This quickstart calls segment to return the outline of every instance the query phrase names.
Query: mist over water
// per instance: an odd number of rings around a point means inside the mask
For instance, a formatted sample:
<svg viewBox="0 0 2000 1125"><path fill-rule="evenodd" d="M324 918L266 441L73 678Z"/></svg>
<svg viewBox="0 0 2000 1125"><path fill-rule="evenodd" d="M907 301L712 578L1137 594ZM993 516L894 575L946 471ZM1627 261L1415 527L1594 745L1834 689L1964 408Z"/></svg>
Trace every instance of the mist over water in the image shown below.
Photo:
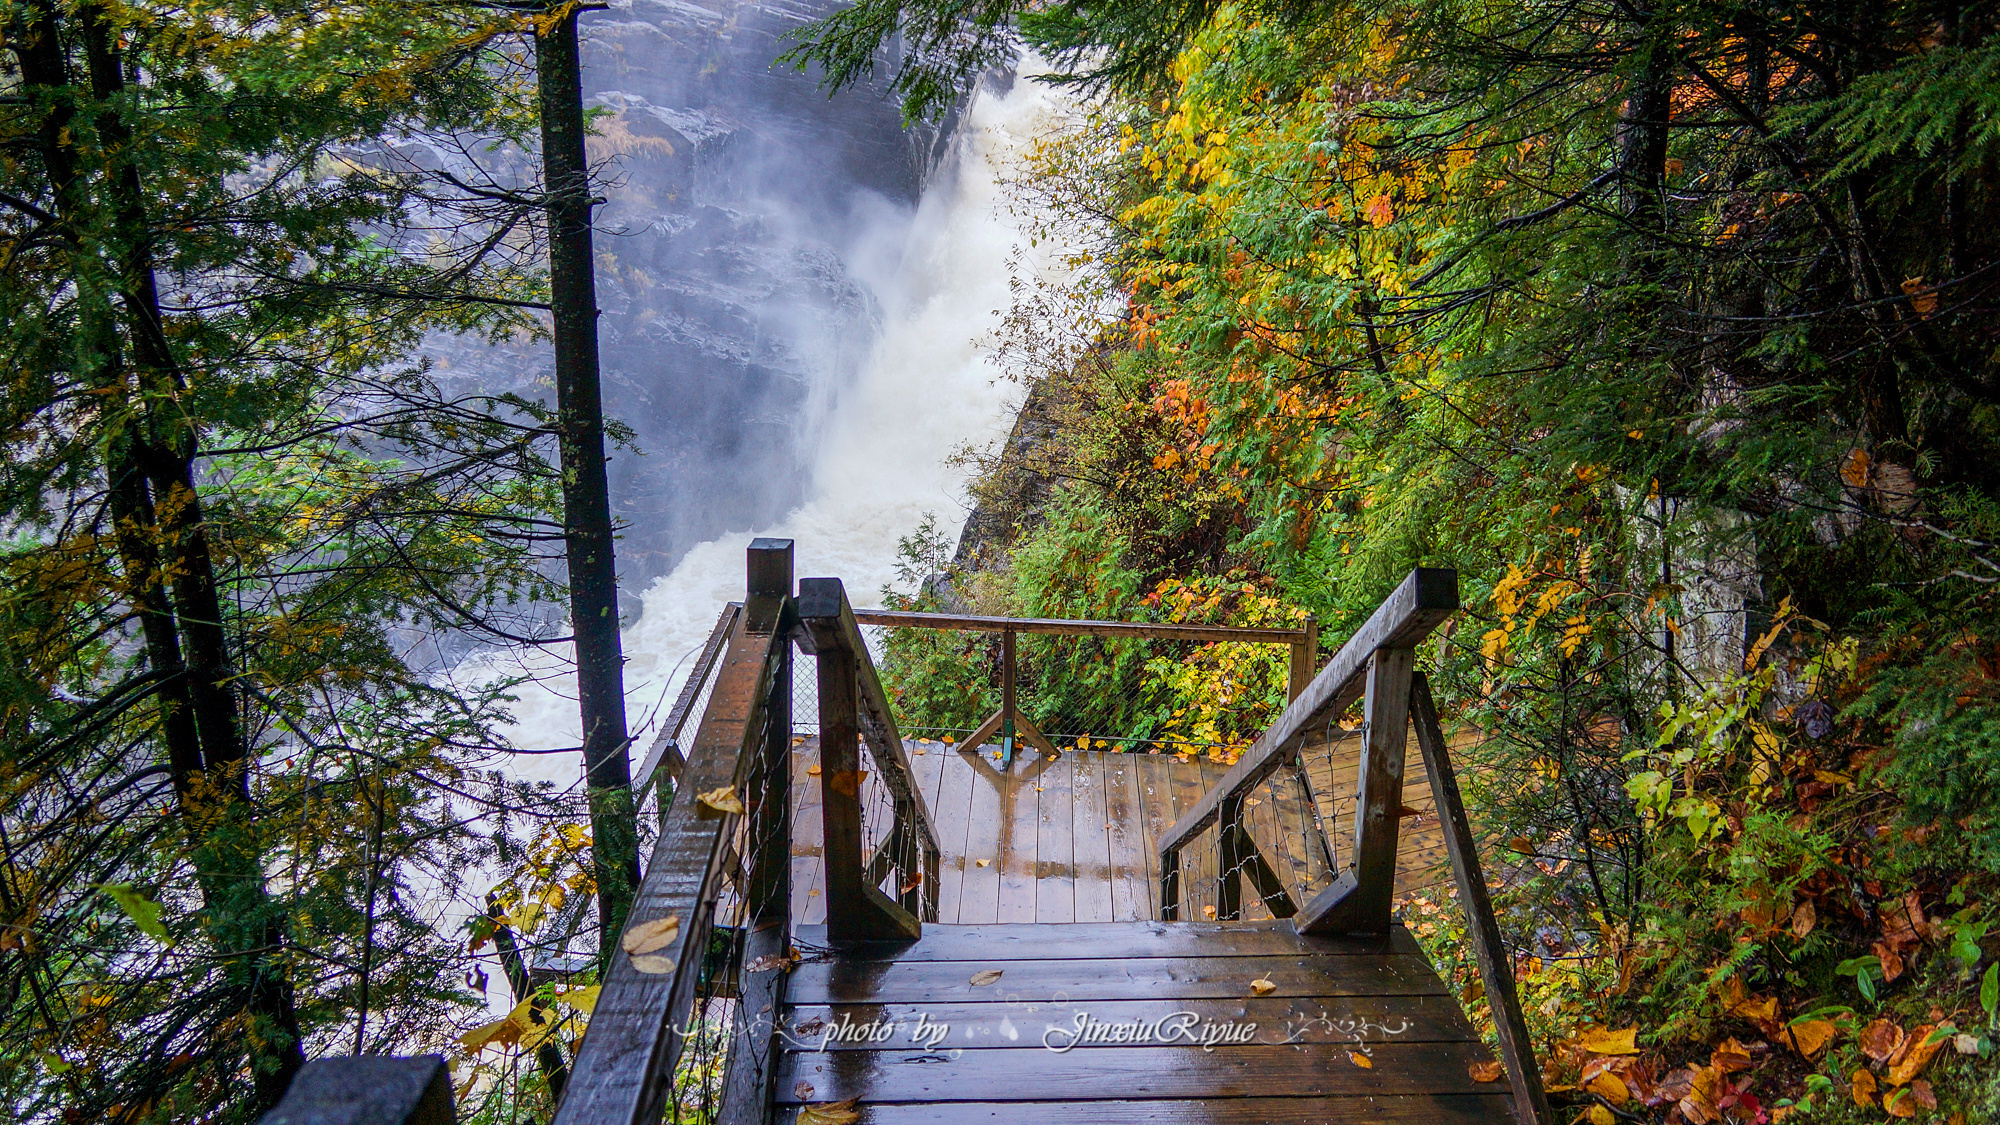
<svg viewBox="0 0 2000 1125"><path fill-rule="evenodd" d="M862 224L879 238L849 246L845 265L879 309L879 331L872 341L839 340L838 347L866 346L855 378L812 387L791 436L808 454L800 504L774 522L748 517L690 551L644 591L641 617L625 631L627 705L636 764L724 603L744 596L745 547L757 535L794 539L797 575L840 577L855 605L878 605L882 588L894 581L897 541L915 529L928 511L954 532L966 516L965 474L945 461L963 443L982 445L1007 434L1019 394L983 356L979 341L996 329L1011 301L1009 282L1015 270L1052 268L1031 251L1007 210L1002 183L1016 157L1069 106L1066 97L1037 82L980 90L962 116L949 153L907 221ZM529 664L539 681L519 688L513 743L527 750L576 745L581 737L571 681L553 659ZM581 776L578 754L520 756L513 761L517 775L568 786Z"/></svg>

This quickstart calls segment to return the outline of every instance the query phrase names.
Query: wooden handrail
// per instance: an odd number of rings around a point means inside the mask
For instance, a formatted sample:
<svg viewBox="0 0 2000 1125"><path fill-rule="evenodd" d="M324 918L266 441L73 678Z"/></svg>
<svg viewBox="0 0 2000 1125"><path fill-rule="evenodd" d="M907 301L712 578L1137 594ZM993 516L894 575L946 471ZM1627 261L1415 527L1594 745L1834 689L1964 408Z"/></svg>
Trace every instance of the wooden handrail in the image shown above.
<svg viewBox="0 0 2000 1125"><path fill-rule="evenodd" d="M723 812L696 797L720 788L737 794L751 815L778 816L779 843L759 849L743 882L754 927L746 956L773 933L781 944L789 905L789 834L784 817L790 760L789 656L792 619L790 540L755 540L751 546L749 595L730 632L712 693L629 918L627 930L674 916L680 923L675 939L647 953L649 966L672 964L668 972L643 972L623 950L613 955L555 1125L648 1125L659 1120L697 996L723 880L735 876L728 857L742 814ZM741 981L744 996L769 993L774 969ZM763 1050L747 1052L742 1065L761 1067L770 1053L767 1023ZM732 1075L730 1086L768 1084L768 1071L759 1076ZM763 791L745 792L760 759L765 765ZM756 1106L761 1115L768 1100L768 1090Z"/></svg>
<svg viewBox="0 0 2000 1125"><path fill-rule="evenodd" d="M1364 752L1363 798L1358 809L1355 866L1303 908L1296 924L1308 933L1346 926L1364 929L1386 928L1393 881L1394 848L1407 714L1395 700L1407 692L1409 663L1406 655L1458 607L1456 571L1421 567L1411 572L1218 782L1165 835L1160 846L1162 919L1173 921L1178 914L1180 851L1227 812L1232 815L1217 837L1233 847L1243 796L1296 756L1305 734L1326 724L1370 688L1372 708L1367 720L1371 734ZM1240 864L1221 868L1225 881L1239 878ZM1357 910L1362 913L1353 919L1340 912ZM1385 881L1383 843L1388 849Z"/></svg>
<svg viewBox="0 0 2000 1125"><path fill-rule="evenodd" d="M642 792L654 778L654 770L664 765L666 778L676 780L685 766L685 756L679 746L679 735L720 655L743 603L732 602L725 605L649 752L633 781L634 792Z"/></svg>
<svg viewBox="0 0 2000 1125"><path fill-rule="evenodd" d="M871 609L854 609L854 619L862 625L968 631L1172 639L1210 642L1227 641L1297 645L1316 637L1316 630L1308 628L1289 629L1189 624L1165 624L1074 619L1043 619L998 617Z"/></svg>
<svg viewBox="0 0 2000 1125"><path fill-rule="evenodd" d="M799 582L799 644L819 662L821 777L829 937L841 941L917 937L922 916L935 917L939 849L931 816L917 784L886 696L839 578L811 578ZM857 740L866 743L892 799L895 821L879 855L865 860L861 854ZM919 871L903 870L899 884L909 884L901 902L891 899L873 884L884 865L905 868L921 863Z"/></svg>

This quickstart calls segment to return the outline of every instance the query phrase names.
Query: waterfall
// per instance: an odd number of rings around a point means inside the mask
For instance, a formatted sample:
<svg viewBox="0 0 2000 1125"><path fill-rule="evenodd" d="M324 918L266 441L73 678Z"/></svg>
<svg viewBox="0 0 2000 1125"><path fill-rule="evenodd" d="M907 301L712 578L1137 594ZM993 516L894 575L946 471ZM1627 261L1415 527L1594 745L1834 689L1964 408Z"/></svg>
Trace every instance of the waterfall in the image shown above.
<svg viewBox="0 0 2000 1125"><path fill-rule="evenodd" d="M1009 282L1015 271L1054 269L1054 253L1033 253L1007 211L1003 185L1012 161L1071 104L1064 95L1038 82L1016 81L1004 92L984 87L962 115L952 155L923 194L899 248L867 248L884 264L868 282L882 311L880 330L854 383L824 391L805 502L768 527L745 526L695 547L643 594L643 612L624 635L628 708L636 764L724 603L744 596L745 547L754 536L795 539L797 575L840 577L856 605L878 604L881 589L893 580L898 539L913 531L928 511L954 530L966 515L965 472L945 463L954 449L968 442L980 446L1006 436L1019 394L985 358L978 342L997 328L1012 300ZM526 750L578 744L580 731L571 678L551 659L529 659L528 670L539 675L518 689L512 742ZM514 758L517 776L570 786L581 778L580 754L546 754Z"/></svg>

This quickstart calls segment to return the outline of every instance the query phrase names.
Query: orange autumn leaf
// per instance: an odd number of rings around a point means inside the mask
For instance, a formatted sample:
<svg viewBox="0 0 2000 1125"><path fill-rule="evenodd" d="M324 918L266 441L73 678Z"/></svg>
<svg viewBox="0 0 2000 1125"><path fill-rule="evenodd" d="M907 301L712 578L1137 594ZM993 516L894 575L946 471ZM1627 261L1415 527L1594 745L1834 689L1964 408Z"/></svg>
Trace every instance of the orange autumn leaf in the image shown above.
<svg viewBox="0 0 2000 1125"><path fill-rule="evenodd" d="M1490 1060L1483 1062L1473 1063L1468 1068L1469 1075L1474 1082L1481 1083L1492 1083L1498 1081L1504 1072L1501 1062Z"/></svg>
<svg viewBox="0 0 2000 1125"><path fill-rule="evenodd" d="M1871 461L1870 455L1864 450L1856 448L1851 450L1844 462L1840 471L1842 479L1849 487L1858 489L1866 487L1870 475Z"/></svg>
<svg viewBox="0 0 2000 1125"><path fill-rule="evenodd" d="M1393 222L1395 216L1392 202L1387 193L1379 193L1364 207L1364 216L1371 225L1379 230Z"/></svg>
<svg viewBox="0 0 2000 1125"><path fill-rule="evenodd" d="M1732 1037L1714 1049L1711 1056L1710 1065L1723 1074L1742 1072L1751 1068L1752 1062L1748 1048Z"/></svg>
<svg viewBox="0 0 2000 1125"><path fill-rule="evenodd" d="M1878 1062L1887 1062L1903 1044L1906 1035L1901 1028L1886 1019L1876 1019L1864 1028L1859 1039L1859 1044L1864 1054Z"/></svg>
<svg viewBox="0 0 2000 1125"><path fill-rule="evenodd" d="M1887 1080L1892 1086L1902 1086L1908 1084L1920 1074L1942 1048L1948 1038L1932 1036L1936 1026L1927 1024L1919 1027L1907 1035L1903 1044L1896 1057L1892 1057Z"/></svg>
<svg viewBox="0 0 2000 1125"><path fill-rule="evenodd" d="M1787 1029L1787 1036L1792 1046L1804 1056L1810 1058L1825 1048L1837 1034L1837 1027L1829 1021L1814 1019L1795 1023Z"/></svg>
<svg viewBox="0 0 2000 1125"><path fill-rule="evenodd" d="M1851 1094L1856 1106L1869 1107L1874 1105L1875 1093L1877 1086L1873 1075L1865 1069L1859 1069L1854 1072L1851 1078Z"/></svg>

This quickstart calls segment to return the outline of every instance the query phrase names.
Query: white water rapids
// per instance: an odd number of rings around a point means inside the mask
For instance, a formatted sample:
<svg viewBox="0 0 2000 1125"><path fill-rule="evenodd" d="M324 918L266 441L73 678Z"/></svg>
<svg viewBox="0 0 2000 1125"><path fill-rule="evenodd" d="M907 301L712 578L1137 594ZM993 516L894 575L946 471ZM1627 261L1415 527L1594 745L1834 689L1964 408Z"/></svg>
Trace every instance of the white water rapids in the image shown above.
<svg viewBox="0 0 2000 1125"><path fill-rule="evenodd" d="M1052 269L1053 254L1032 252L1006 209L1004 180L1015 160L1073 104L1050 86L1022 79L1004 96L981 90L963 115L951 163L925 192L899 247L869 247L865 255L891 263L871 285L884 314L879 336L857 382L828 395L807 502L772 526L742 529L698 546L644 594L642 616L623 636L628 711L635 769L724 603L744 597L746 546L758 535L794 539L796 575L840 577L855 605L879 605L881 589L894 580L898 540L914 531L928 511L954 532L966 514L964 471L945 463L962 443L981 445L1006 436L1018 393L984 357L979 341L995 330L1011 301L1009 282L1016 269ZM527 671L536 677L517 689L511 742L524 750L577 745L581 739L572 678L554 657L494 659L491 673ZM580 754L517 755L511 766L517 776L566 788L581 781Z"/></svg>

